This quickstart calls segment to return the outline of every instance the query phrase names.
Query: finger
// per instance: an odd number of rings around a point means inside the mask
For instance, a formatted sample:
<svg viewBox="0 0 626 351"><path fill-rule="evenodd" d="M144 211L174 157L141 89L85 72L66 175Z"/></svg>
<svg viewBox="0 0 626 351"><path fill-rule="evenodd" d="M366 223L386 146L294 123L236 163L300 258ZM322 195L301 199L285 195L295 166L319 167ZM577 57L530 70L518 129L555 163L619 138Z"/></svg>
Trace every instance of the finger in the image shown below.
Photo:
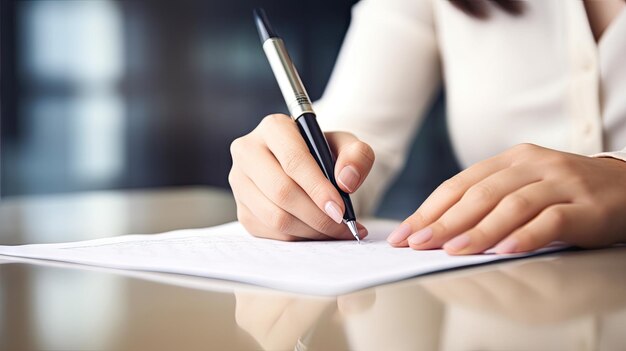
<svg viewBox="0 0 626 351"><path fill-rule="evenodd" d="M508 159L501 154L492 158L482 161L442 183L424 202L420 207L389 235L387 241L394 246L401 247L407 246L407 237L431 224L444 214L447 210L460 200L463 195L469 188L490 175L499 171L507 167L509 163Z"/></svg>
<svg viewBox="0 0 626 351"><path fill-rule="evenodd" d="M479 253L490 248L517 229L521 227L549 206L568 202L571 196L567 190L552 182L542 181L527 186L507 196L497 205L495 209L473 228L447 242L443 247L448 253L457 255Z"/></svg>
<svg viewBox="0 0 626 351"><path fill-rule="evenodd" d="M469 188L458 202L447 211L437 220L427 227L411 235L408 239L409 246L415 249L428 249L439 248L447 241L472 228L494 209L503 198L521 188L539 180L541 176L536 171L519 166L507 168L491 175Z"/></svg>
<svg viewBox="0 0 626 351"><path fill-rule="evenodd" d="M352 238L348 228L342 223L337 223L319 209L316 205L300 186L284 172L281 166L268 149L261 146L247 147L247 151L238 157L241 162L236 166L255 184L257 189L268 199L280 208L284 209L316 231L337 239L347 239ZM251 202L250 207L253 209L260 205ZM257 165L263 164L262 168Z"/></svg>
<svg viewBox="0 0 626 351"><path fill-rule="evenodd" d="M271 295L267 297L256 292L235 291L236 305L235 319L237 324L247 330L253 330L262 326L271 326L273 322L279 318L281 314L293 300L278 295L274 300ZM274 307L269 309L269 306Z"/></svg>
<svg viewBox="0 0 626 351"><path fill-rule="evenodd" d="M248 233L256 237L285 241L300 241L305 240L305 238L293 236L288 234L283 234L275 232L268 228L251 212L249 208L236 199L237 211L237 217L239 221L244 227Z"/></svg>
<svg viewBox="0 0 626 351"><path fill-rule="evenodd" d="M262 222L251 212L249 208L238 201L236 201L237 205L237 217L242 224L249 233L257 237L285 241L299 241L308 240L311 238L303 237L298 235L282 234L273 229L268 227ZM357 226L360 240L368 236L368 231L362 224L357 222ZM320 236L319 240L336 240L338 239L325 236ZM350 234L338 240L354 240L353 236Z"/></svg>
<svg viewBox="0 0 626 351"><path fill-rule="evenodd" d="M451 3L464 12L471 16L483 19L488 16L488 9L485 3L478 1L462 0L458 0Z"/></svg>
<svg viewBox="0 0 626 351"><path fill-rule="evenodd" d="M342 316L347 316L355 314L364 312L371 308L374 304L376 300L376 290L365 290L346 295L338 296L336 300L337 307Z"/></svg>
<svg viewBox="0 0 626 351"><path fill-rule="evenodd" d="M246 229L256 236L271 238L290 241L290 236L309 239L322 240L327 240L331 238L316 231L286 211L279 207L263 195L262 193L250 179L242 173L236 170L232 170L230 178L239 185L234 190L237 201L247 209L255 218L246 217L244 221L241 217L240 220Z"/></svg>
<svg viewBox="0 0 626 351"><path fill-rule="evenodd" d="M261 134L265 143L277 159L285 173L299 185L322 211L338 223L342 222L344 210L344 203L339 193L325 176L310 152L296 125L287 115L272 115L265 118L259 127L263 130Z"/></svg>
<svg viewBox="0 0 626 351"><path fill-rule="evenodd" d="M575 242L576 238L587 236L595 230L588 206L576 204L559 204L548 207L537 216L522 227L516 230L508 237L497 245L494 249L495 252L501 254L533 251L547 245L556 240L563 240L569 242Z"/></svg>
<svg viewBox="0 0 626 351"><path fill-rule="evenodd" d="M524 10L524 5L523 3L518 1L500 0L495 0L496 4L500 6L501 8L507 12L514 14L519 14L523 12Z"/></svg>
<svg viewBox="0 0 626 351"><path fill-rule="evenodd" d="M348 193L352 193L359 188L369 173L373 165L375 158L374 152L370 146L349 133L339 132L325 133L330 146L337 158L335 166L335 176L338 184L342 190Z"/></svg>

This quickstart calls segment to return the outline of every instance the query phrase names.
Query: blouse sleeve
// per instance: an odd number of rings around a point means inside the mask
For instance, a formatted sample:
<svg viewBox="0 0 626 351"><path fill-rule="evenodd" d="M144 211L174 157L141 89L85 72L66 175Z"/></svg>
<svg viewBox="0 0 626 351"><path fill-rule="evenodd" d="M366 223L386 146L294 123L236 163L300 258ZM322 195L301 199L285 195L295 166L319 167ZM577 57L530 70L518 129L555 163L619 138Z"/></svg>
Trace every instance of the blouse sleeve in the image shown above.
<svg viewBox="0 0 626 351"><path fill-rule="evenodd" d="M604 152L593 155L591 156L594 157L608 157L612 158L619 159L626 162L626 148L623 149L619 151L605 152Z"/></svg>
<svg viewBox="0 0 626 351"><path fill-rule="evenodd" d="M374 167L363 185L352 197L357 212L361 215L371 215L391 181L400 170L405 162L410 144L422 120L422 116L441 86L441 74L434 22L433 6L430 0L363 0L352 8L352 21L329 82L321 99L314 104L321 127L326 131L346 131L354 134L373 148L376 155Z"/></svg>

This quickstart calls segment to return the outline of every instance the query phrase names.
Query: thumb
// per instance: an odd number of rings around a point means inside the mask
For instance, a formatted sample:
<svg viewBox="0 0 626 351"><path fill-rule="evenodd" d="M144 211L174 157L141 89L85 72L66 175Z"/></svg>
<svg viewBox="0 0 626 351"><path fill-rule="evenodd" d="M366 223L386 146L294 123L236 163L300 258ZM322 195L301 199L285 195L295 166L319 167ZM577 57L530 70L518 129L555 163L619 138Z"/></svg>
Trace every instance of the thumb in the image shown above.
<svg viewBox="0 0 626 351"><path fill-rule="evenodd" d="M369 145L361 141L353 134L342 132L331 132L326 134L327 139L333 152L337 158L335 166L335 177L340 188L347 193L353 193L359 188L369 173L373 165L375 158L374 152Z"/></svg>

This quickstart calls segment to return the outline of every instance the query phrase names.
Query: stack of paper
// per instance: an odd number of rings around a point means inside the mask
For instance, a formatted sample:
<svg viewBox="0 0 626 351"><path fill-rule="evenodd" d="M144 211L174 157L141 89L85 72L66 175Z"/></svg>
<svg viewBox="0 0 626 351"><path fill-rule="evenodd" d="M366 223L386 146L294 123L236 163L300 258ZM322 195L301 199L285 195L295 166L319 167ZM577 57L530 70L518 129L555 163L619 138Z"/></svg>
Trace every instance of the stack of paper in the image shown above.
<svg viewBox="0 0 626 351"><path fill-rule="evenodd" d="M239 223L235 222L211 228L183 230L160 234L146 235L132 235L70 243L15 246L0 246L0 254L4 255L60 261L122 269L176 273L237 281L294 292L322 295L335 295L436 271L529 255L500 255L488 254L468 256L450 256L441 250L417 251L407 248L393 248L384 240L397 223L388 221L372 221L364 223L371 233L359 246L356 241L284 242L251 237Z"/></svg>

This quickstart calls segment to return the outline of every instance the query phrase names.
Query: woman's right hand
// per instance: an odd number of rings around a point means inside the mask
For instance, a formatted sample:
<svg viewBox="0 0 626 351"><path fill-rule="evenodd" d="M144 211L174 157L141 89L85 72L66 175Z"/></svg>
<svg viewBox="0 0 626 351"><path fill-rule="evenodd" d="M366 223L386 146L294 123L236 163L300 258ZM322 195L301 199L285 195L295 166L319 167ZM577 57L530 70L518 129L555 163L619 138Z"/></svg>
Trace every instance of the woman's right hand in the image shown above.
<svg viewBox="0 0 626 351"><path fill-rule="evenodd" d="M229 176L229 181L236 201L238 218L247 231L256 236L288 241L311 239L319 240L334 239L353 239L346 225L342 223L344 204L339 193L324 175L309 150L296 125L290 117L282 114L268 115L251 133L232 141L231 147L233 163ZM368 174L374 162L374 153L371 147L357 139L354 135L342 132L325 133L331 149L337 160L335 166L335 177L341 189L351 194L359 188ZM362 225L358 224L360 238L367 236L367 231Z"/></svg>

